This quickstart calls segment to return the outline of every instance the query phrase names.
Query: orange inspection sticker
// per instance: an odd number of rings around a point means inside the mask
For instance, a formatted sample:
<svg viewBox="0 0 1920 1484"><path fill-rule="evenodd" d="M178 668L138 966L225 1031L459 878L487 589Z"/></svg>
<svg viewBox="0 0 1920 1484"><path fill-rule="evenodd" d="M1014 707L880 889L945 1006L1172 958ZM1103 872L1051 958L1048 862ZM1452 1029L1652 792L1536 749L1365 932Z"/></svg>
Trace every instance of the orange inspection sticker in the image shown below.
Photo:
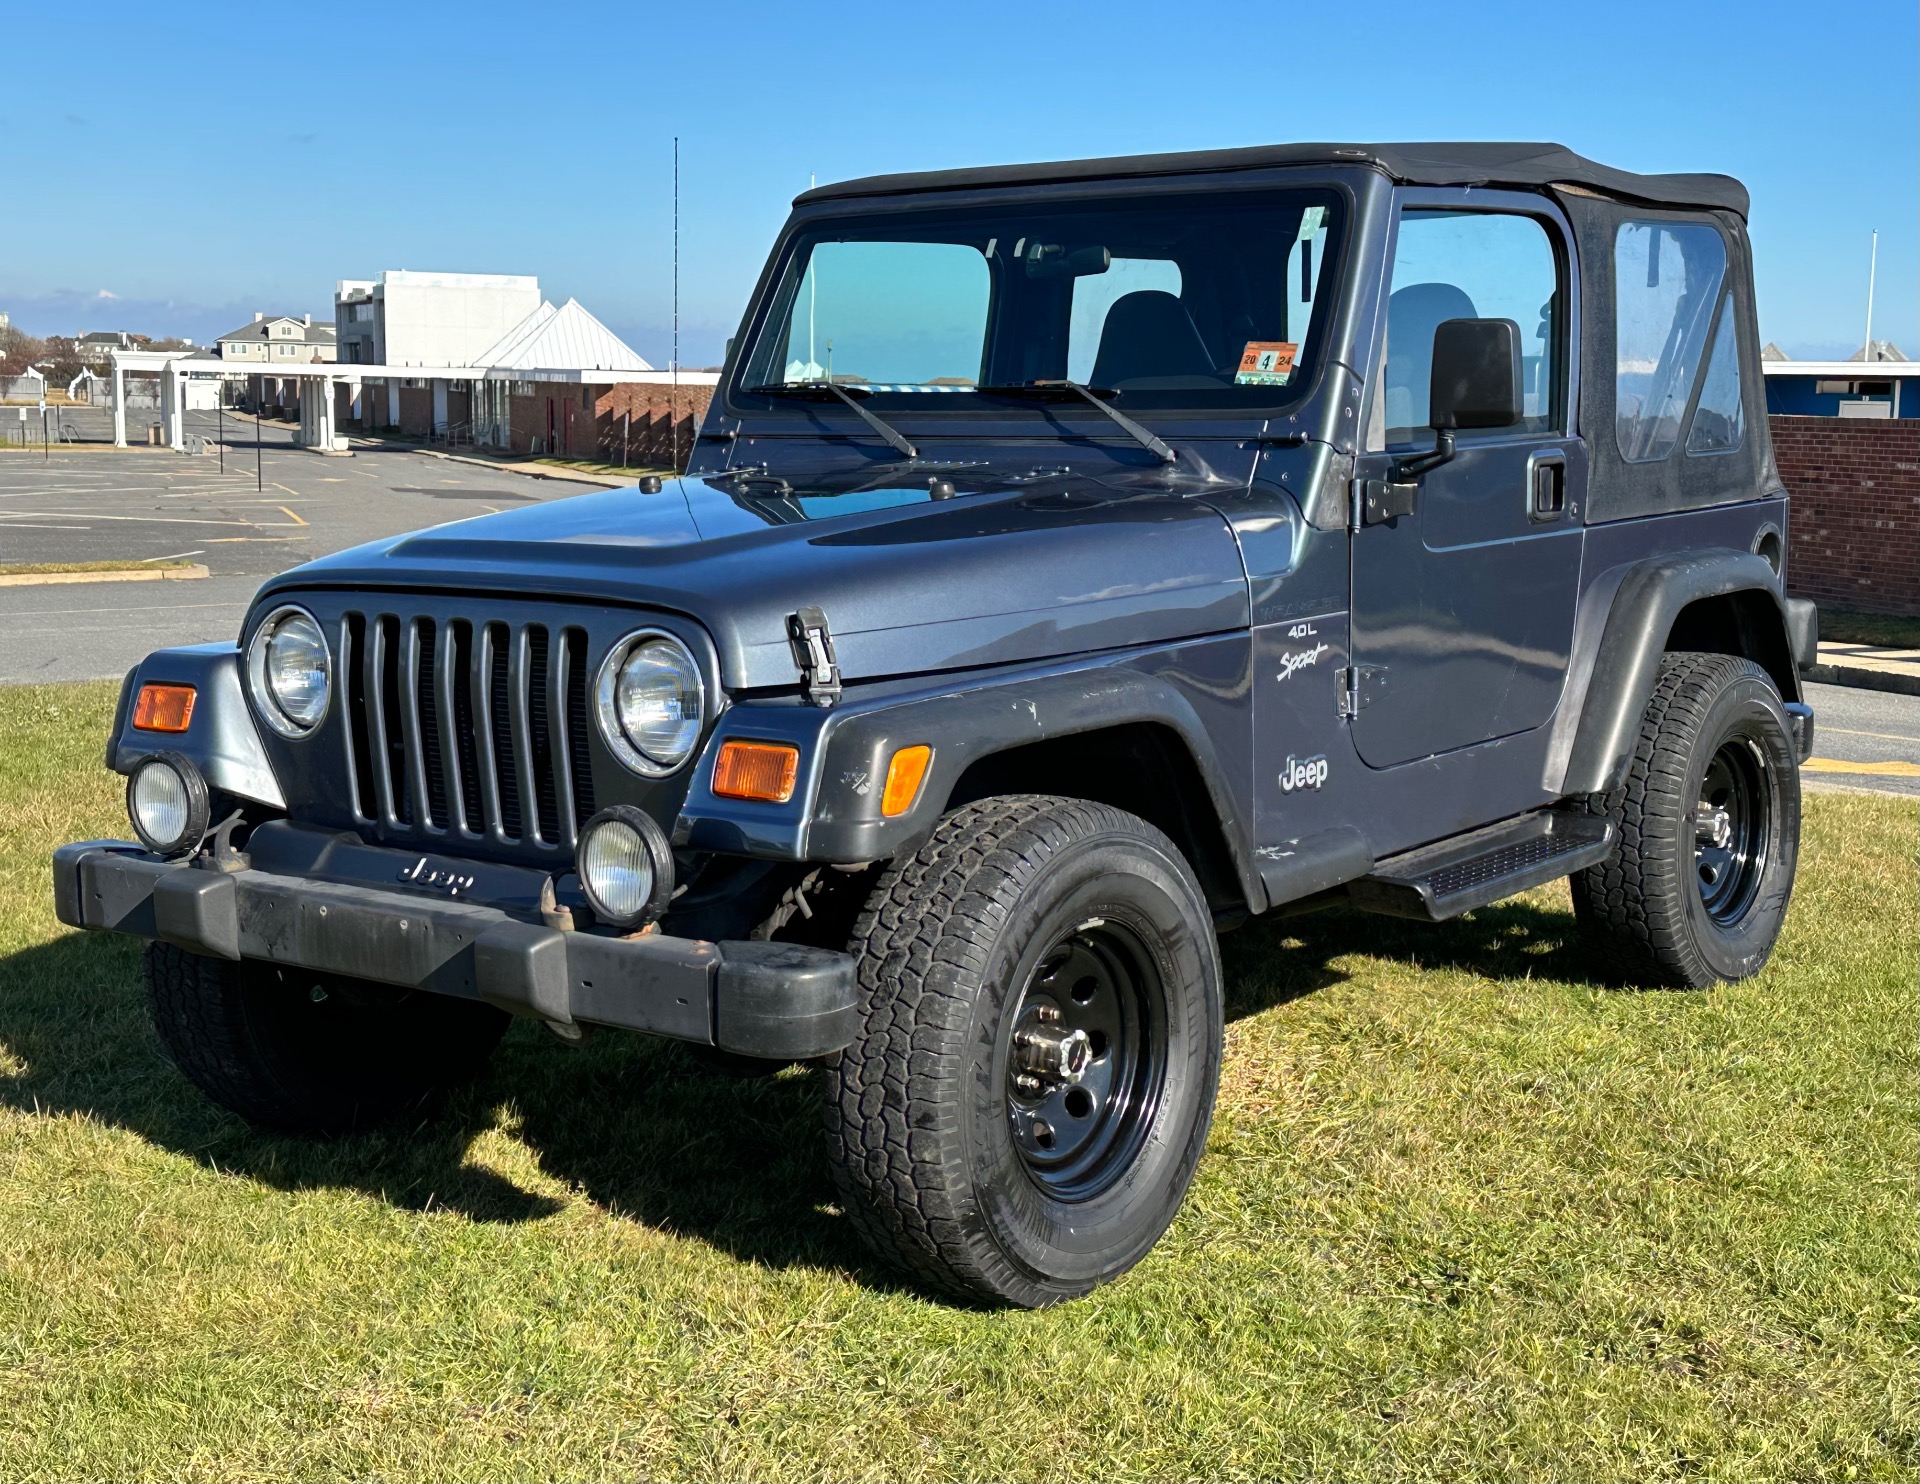
<svg viewBox="0 0 1920 1484"><path fill-rule="evenodd" d="M1237 385L1286 385L1290 378L1298 348L1294 342L1246 342L1235 380Z"/></svg>

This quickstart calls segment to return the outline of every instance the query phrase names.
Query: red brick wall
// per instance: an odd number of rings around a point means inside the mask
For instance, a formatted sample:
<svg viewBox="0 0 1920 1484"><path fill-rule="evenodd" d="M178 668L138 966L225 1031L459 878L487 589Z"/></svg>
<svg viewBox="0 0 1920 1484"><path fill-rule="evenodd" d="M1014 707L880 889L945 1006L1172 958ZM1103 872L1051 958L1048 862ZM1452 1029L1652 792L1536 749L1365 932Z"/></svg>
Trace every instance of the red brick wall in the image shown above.
<svg viewBox="0 0 1920 1484"><path fill-rule="evenodd" d="M1791 497L1787 576L1790 594L1857 610L1920 616L1920 420L1875 420L1773 415L1769 420L1776 461Z"/></svg>
<svg viewBox="0 0 1920 1484"><path fill-rule="evenodd" d="M666 468L672 462L676 445L672 413L679 412L677 447L680 468L686 464L699 423L712 397L711 385L682 385L676 395L671 385L624 383L603 387L541 382L532 384L534 395L511 397L511 449L518 453L540 452L645 468ZM549 397L553 404L553 447L547 447Z"/></svg>
<svg viewBox="0 0 1920 1484"><path fill-rule="evenodd" d="M676 392L671 385L624 383L603 389L595 401L597 456L603 461L641 467L665 468L674 465L676 449L680 469L686 466L698 427L715 391L711 385L681 385ZM677 410L679 427L676 435L674 414Z"/></svg>

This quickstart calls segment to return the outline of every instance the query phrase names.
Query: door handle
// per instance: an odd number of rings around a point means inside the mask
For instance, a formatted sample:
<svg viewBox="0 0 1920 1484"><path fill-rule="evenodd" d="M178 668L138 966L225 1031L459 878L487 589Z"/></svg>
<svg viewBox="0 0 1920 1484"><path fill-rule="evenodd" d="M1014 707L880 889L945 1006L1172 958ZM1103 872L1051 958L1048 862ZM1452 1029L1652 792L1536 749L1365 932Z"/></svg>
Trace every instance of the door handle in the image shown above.
<svg viewBox="0 0 1920 1484"><path fill-rule="evenodd" d="M1566 461L1562 455L1556 453L1549 455L1534 454L1528 461L1528 511L1530 519L1537 522L1562 520L1566 513Z"/></svg>

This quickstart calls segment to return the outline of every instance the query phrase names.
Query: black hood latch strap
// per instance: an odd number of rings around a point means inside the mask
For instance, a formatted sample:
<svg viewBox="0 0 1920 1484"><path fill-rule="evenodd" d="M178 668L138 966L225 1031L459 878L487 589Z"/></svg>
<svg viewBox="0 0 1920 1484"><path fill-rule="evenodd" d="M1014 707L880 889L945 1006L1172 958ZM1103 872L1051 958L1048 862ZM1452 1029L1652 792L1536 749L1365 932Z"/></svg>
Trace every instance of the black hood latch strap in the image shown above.
<svg viewBox="0 0 1920 1484"><path fill-rule="evenodd" d="M826 616L818 606L807 606L790 615L787 621L788 632L808 703L820 707L832 707L842 695L842 685L833 638Z"/></svg>

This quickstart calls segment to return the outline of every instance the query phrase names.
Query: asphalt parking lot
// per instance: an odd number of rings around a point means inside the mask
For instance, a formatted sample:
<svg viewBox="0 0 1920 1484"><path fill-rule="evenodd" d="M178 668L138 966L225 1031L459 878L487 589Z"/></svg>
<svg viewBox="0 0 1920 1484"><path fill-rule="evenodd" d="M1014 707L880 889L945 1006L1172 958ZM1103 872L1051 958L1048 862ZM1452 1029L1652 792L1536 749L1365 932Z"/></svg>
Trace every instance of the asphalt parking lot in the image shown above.
<svg viewBox="0 0 1920 1484"><path fill-rule="evenodd" d="M453 462L401 448L356 448L351 457L328 457L295 447L286 425L265 424L256 457L253 422L227 418L223 473L220 455L82 445L41 452L0 451L0 563L190 560L210 568L209 580L0 587L0 684L118 676L152 648L233 637L260 579L315 557L378 538L519 505L587 492L594 486ZM218 425L214 413L187 414L187 432L212 437Z"/></svg>

